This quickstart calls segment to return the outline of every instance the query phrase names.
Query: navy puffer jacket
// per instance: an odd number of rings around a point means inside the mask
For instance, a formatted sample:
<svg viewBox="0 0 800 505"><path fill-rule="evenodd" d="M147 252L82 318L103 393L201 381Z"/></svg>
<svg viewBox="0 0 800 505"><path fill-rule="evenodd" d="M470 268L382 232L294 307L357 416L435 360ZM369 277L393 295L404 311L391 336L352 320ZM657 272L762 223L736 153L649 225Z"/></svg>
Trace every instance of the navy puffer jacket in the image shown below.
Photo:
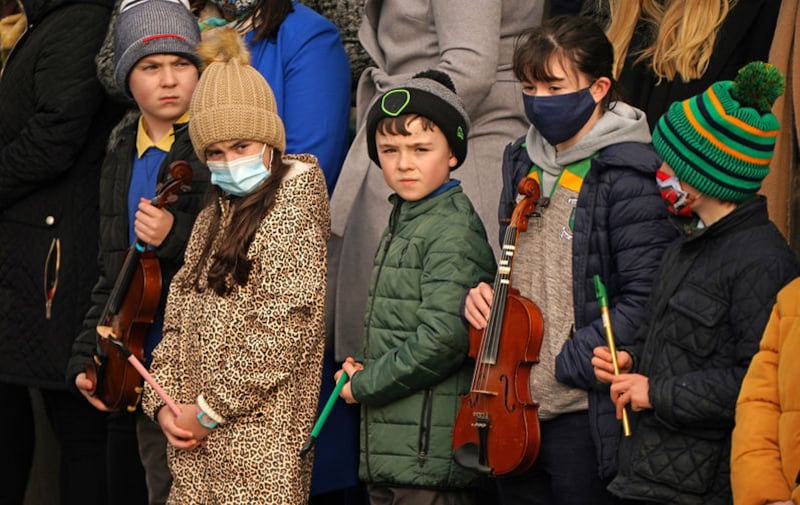
<svg viewBox="0 0 800 505"><path fill-rule="evenodd" d="M556 360L556 378L562 383L589 391L589 412L592 434L596 446L600 476L606 478L616 473L615 457L620 428L607 386L597 383L591 363L593 347L606 345L599 306L595 296L593 276L599 275L607 288L616 343L621 347L633 344L636 331L646 318L645 307L655 275L666 247L677 238L677 231L668 221L666 208L660 196L655 180L655 173L662 162L650 144L627 142L604 147L593 160L579 193L575 216L572 246L573 258L573 283L574 331ZM522 138L506 148L504 159L504 183L499 212L501 222L509 218L513 210L518 182L527 175L532 165Z"/></svg>

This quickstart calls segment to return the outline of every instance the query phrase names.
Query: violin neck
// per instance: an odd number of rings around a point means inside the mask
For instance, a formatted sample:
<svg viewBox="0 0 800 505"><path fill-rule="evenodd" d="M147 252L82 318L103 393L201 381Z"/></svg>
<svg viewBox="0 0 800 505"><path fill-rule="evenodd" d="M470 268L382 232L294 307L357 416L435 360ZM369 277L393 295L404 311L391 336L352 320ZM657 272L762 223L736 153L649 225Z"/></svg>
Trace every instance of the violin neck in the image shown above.
<svg viewBox="0 0 800 505"><path fill-rule="evenodd" d="M517 236L517 227L509 226L506 231L494 283L494 294L490 314L484 336L482 348L478 358L482 362L493 364L496 359L502 327L507 297L511 281L511 271Z"/></svg>
<svg viewBox="0 0 800 505"><path fill-rule="evenodd" d="M141 251L145 249L138 239L129 249L119 274L117 278L101 317L101 321L106 321L111 317L118 314L129 288L134 274L137 268Z"/></svg>

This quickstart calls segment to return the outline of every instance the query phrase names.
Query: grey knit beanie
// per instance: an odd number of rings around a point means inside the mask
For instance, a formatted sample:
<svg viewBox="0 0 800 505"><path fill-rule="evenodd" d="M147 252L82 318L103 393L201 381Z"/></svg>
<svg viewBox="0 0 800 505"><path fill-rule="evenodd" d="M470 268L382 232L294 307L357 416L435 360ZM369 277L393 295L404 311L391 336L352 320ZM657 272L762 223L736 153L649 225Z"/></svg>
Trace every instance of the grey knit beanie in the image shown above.
<svg viewBox="0 0 800 505"><path fill-rule="evenodd" d="M154 54L174 54L186 58L200 68L200 61L195 49L200 40L200 34L197 21L186 4L178 0L123 0L114 30L114 50L116 61L114 78L117 86L129 96L128 77L135 64L144 57Z"/></svg>
<svg viewBox="0 0 800 505"><path fill-rule="evenodd" d="M430 119L444 134L457 161L453 171L460 166L466 158L470 121L462 102L456 93L454 84L448 75L438 70L431 69L416 74L406 83L383 94L372 106L367 115L366 126L368 155L380 167L375 138L377 125L383 119L408 114L416 114Z"/></svg>

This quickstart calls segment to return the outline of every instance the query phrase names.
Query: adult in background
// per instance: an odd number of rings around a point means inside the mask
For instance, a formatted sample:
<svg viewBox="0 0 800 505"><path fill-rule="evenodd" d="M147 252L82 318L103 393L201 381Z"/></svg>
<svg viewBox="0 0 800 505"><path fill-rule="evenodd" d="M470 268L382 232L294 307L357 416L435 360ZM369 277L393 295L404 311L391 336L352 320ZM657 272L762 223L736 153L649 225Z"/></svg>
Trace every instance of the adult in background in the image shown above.
<svg viewBox="0 0 800 505"><path fill-rule="evenodd" d="M30 471L34 446L33 417L28 387L40 389L48 417L60 445L60 504L105 504L105 414L95 410L85 400L67 391L65 372L71 346L90 303L90 292L97 277L98 181L107 135L121 113L106 97L97 79L94 59L107 31L113 2L109 0L22 0L20 11L27 27L4 58L0 88L0 296L0 395L3 399L3 415L0 424L3 448L0 452L0 503L22 503Z"/></svg>
<svg viewBox="0 0 800 505"><path fill-rule="evenodd" d="M615 49L615 74L621 85L627 101L646 113L651 130L673 102L686 99L702 92L715 82L733 79L740 68L750 61L767 61L781 0L586 0L583 7L585 14L607 21L607 34Z"/></svg>

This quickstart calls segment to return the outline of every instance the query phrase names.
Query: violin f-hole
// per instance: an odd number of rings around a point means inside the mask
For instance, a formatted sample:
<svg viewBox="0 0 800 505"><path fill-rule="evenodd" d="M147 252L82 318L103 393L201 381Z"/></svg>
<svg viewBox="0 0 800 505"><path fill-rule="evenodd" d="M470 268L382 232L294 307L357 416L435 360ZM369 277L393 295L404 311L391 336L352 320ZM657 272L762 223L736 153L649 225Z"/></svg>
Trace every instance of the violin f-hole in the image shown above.
<svg viewBox="0 0 800 505"><path fill-rule="evenodd" d="M514 412L517 406L510 402L509 391L509 387L510 381L508 377L504 374L499 377L499 381L502 383L504 392L503 393L503 404L507 412L510 413Z"/></svg>

